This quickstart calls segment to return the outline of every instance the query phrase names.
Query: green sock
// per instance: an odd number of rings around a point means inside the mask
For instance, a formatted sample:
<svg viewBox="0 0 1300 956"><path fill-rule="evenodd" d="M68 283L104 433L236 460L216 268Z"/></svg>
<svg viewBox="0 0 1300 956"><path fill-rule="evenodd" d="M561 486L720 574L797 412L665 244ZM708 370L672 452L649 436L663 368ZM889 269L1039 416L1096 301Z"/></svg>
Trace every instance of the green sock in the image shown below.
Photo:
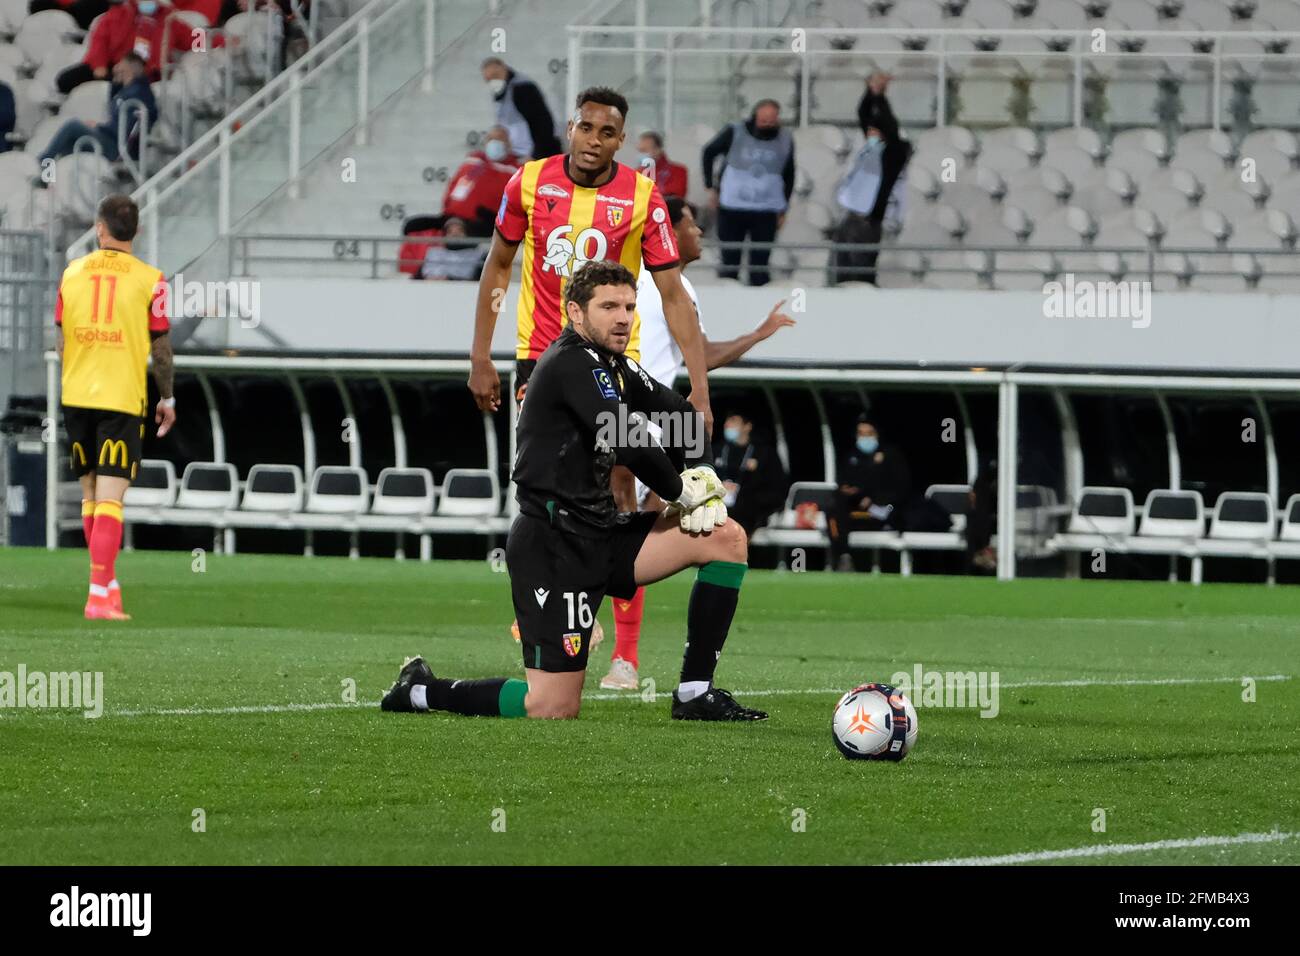
<svg viewBox="0 0 1300 956"><path fill-rule="evenodd" d="M744 563L715 561L701 567L691 594L688 608L687 639L680 680L684 683L695 681L711 681L731 624L738 601L739 590L747 567Z"/></svg>

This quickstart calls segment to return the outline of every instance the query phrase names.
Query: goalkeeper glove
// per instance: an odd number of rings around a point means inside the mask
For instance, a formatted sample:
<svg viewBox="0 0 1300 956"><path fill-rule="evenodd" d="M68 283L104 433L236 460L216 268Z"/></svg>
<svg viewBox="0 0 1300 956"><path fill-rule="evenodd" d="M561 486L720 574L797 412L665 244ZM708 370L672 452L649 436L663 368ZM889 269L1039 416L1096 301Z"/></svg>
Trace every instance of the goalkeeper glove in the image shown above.
<svg viewBox="0 0 1300 956"><path fill-rule="evenodd" d="M673 504L680 513L680 523L683 530L692 533L708 532L724 524L727 517L726 507L722 499L726 491L722 482L710 466L700 466L685 470L681 475L683 488L680 496Z"/></svg>

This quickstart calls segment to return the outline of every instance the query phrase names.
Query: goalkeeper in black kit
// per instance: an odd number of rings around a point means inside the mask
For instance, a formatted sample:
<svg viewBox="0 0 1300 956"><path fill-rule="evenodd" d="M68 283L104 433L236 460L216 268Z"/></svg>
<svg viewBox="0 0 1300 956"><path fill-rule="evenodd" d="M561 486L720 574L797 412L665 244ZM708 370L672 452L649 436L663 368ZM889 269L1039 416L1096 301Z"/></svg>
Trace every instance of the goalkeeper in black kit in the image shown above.
<svg viewBox="0 0 1300 956"><path fill-rule="evenodd" d="M638 586L654 583L691 566L699 569L688 606L686 646L678 689L673 693L672 719L747 721L766 719L766 713L741 706L728 692L714 686L713 678L735 611L748 559L745 531L726 515L723 484L709 464L712 449L701 418L687 400L652 378L624 354L635 318L636 280L624 266L612 261L589 261L577 269L564 288L565 329L538 359L519 415L514 479L520 512L511 529L506 554L527 679L452 680L436 677L422 656L408 660L380 704L385 711L418 712L437 710L476 716L575 718L579 714L593 622L605 594L630 599ZM623 464L670 505L662 512L618 513L610 488L610 470ZM648 438L647 416L661 426L666 448Z"/></svg>

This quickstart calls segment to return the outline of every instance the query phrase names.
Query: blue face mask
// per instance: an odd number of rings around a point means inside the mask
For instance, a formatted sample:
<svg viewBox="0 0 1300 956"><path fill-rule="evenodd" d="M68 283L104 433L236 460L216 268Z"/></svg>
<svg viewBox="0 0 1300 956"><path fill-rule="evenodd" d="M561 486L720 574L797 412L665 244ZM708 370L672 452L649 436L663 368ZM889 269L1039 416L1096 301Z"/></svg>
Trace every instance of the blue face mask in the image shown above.
<svg viewBox="0 0 1300 956"><path fill-rule="evenodd" d="M507 151L506 145L503 141L494 139L487 141L484 147L484 152L488 159L494 161L499 161L505 158Z"/></svg>
<svg viewBox="0 0 1300 956"><path fill-rule="evenodd" d="M729 427L724 429L724 437L727 442L735 444L734 443L738 442L740 435L740 429L735 427Z"/></svg>
<svg viewBox="0 0 1300 956"><path fill-rule="evenodd" d="M873 151L880 148L882 142L880 136L872 136L866 137L866 146Z"/></svg>
<svg viewBox="0 0 1300 956"><path fill-rule="evenodd" d="M153 0L142 0L137 5L139 12L147 16L153 15L156 12L158 4Z"/></svg>
<svg viewBox="0 0 1300 956"><path fill-rule="evenodd" d="M858 437L856 440L856 446L858 450L864 454L870 455L875 453L879 446L878 438L871 436L869 437Z"/></svg>

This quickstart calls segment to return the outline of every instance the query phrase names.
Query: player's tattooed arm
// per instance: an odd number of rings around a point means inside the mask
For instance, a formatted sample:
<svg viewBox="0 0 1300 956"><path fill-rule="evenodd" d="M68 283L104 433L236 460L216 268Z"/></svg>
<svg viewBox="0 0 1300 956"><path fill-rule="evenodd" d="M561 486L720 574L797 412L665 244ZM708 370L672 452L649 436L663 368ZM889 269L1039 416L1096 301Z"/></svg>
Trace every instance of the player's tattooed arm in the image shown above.
<svg viewBox="0 0 1300 956"><path fill-rule="evenodd" d="M169 335L166 331L159 333L151 333L152 339L151 352L152 370L161 398L168 399L173 398L174 374L174 355Z"/></svg>

